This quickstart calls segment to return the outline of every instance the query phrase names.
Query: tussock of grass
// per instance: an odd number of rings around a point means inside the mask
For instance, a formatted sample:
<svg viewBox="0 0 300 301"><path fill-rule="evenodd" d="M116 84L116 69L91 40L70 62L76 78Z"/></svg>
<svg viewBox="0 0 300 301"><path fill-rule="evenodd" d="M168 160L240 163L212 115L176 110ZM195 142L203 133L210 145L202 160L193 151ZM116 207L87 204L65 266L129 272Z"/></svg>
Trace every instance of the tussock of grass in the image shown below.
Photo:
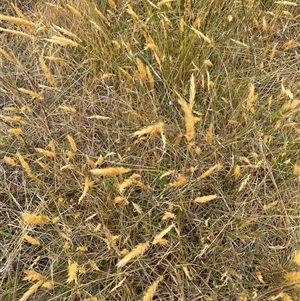
<svg viewBox="0 0 300 301"><path fill-rule="evenodd" d="M0 189L1 261L0 294L2 300L178 300L298 300L299 288L299 96L299 25L300 7L295 1L126 1L58 0L15 2L4 0L0 10L0 69L0 138L1 174Z"/></svg>

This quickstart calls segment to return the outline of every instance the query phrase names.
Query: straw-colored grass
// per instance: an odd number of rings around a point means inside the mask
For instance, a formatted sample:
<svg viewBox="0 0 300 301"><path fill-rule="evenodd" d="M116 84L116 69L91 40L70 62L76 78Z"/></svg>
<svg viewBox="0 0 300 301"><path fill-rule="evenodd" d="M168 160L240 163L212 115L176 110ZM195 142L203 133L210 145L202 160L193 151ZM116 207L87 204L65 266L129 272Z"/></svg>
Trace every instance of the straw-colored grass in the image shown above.
<svg viewBox="0 0 300 301"><path fill-rule="evenodd" d="M299 300L300 231L299 181L300 177L299 125L300 107L299 34L300 6L297 1L211 0L154 1L80 0L14 1L2 0L0 7L0 238L0 300L43 300L92 301L172 300L193 301Z"/></svg>

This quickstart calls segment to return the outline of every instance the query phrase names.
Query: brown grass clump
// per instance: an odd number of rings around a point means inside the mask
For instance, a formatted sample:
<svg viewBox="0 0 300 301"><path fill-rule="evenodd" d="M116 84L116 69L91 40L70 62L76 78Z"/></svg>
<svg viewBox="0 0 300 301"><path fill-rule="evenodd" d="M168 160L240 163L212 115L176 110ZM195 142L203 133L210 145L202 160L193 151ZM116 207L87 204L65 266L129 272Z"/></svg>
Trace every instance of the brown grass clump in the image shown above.
<svg viewBox="0 0 300 301"><path fill-rule="evenodd" d="M125 300L241 300L299 300L299 179L300 175L299 142L300 125L299 54L299 24L300 7L296 1L210 1L136 1L56 0L38 1L2 0L0 7L0 183L1 232L0 273L0 300L61 300L76 301Z"/></svg>

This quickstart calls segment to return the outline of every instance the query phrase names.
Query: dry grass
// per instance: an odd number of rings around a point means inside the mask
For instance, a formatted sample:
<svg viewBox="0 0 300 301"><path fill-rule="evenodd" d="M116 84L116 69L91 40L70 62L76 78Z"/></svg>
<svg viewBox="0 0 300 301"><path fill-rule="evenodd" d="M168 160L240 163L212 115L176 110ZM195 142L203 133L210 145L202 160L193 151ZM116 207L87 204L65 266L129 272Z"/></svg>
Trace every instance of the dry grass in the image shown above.
<svg viewBox="0 0 300 301"><path fill-rule="evenodd" d="M18 300L66 300L70 301L135 300L223 300L299 300L299 223L300 219L299 190L300 161L299 157L300 109L299 33L300 5L295 1L209 1L106 1L84 0L14 1L2 0L0 8L0 184L1 232L0 299L5 301Z"/></svg>

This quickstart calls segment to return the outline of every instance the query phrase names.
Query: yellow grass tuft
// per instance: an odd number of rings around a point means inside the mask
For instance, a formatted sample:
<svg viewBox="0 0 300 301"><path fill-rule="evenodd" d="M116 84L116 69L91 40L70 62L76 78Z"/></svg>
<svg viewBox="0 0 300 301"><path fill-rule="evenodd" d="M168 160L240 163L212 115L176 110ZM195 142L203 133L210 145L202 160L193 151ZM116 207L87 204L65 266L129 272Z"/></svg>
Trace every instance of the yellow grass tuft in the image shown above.
<svg viewBox="0 0 300 301"><path fill-rule="evenodd" d="M49 220L49 218L48 217L44 215L40 215L28 213L22 213L21 216L23 220L24 221L30 224L44 224L48 222Z"/></svg>
<svg viewBox="0 0 300 301"><path fill-rule="evenodd" d="M171 183L169 183L169 186L172 187L179 187L185 185L187 182L186 176L185 178L183 175L179 174L177 180Z"/></svg>
<svg viewBox="0 0 300 301"><path fill-rule="evenodd" d="M13 62L14 62L14 60L11 55L2 48L0 46L0 54L2 54L8 61Z"/></svg>
<svg viewBox="0 0 300 301"><path fill-rule="evenodd" d="M177 216L173 213L168 211L167 210L162 218L162 222L163 221L170 219L175 219L176 217Z"/></svg>
<svg viewBox="0 0 300 301"><path fill-rule="evenodd" d="M33 99L37 98L38 99L43 99L43 97L40 93L30 90L23 88L18 88L19 91L26 94L30 95Z"/></svg>
<svg viewBox="0 0 300 301"><path fill-rule="evenodd" d="M88 250L89 249L85 246L78 246L76 249L77 252L87 252Z"/></svg>
<svg viewBox="0 0 300 301"><path fill-rule="evenodd" d="M2 21L6 21L20 25L22 25L30 27L35 27L35 23L32 22L24 18L23 18L8 16L0 14L0 20Z"/></svg>
<svg viewBox="0 0 300 301"><path fill-rule="evenodd" d="M91 297L87 298L82 300L83 301L98 301L98 298L96 297Z"/></svg>
<svg viewBox="0 0 300 301"><path fill-rule="evenodd" d="M293 262L300 266L300 249L296 250L294 255Z"/></svg>
<svg viewBox="0 0 300 301"><path fill-rule="evenodd" d="M289 272L285 274L284 277L287 280L296 282L300 282L300 272Z"/></svg>
<svg viewBox="0 0 300 301"><path fill-rule="evenodd" d="M156 244L174 227L176 226L173 224L171 225L167 228L162 231L154 237L152 244Z"/></svg>
<svg viewBox="0 0 300 301"><path fill-rule="evenodd" d="M54 78L46 64L42 56L39 57L39 62L42 69L48 81L53 87L57 87L57 83Z"/></svg>
<svg viewBox="0 0 300 301"><path fill-rule="evenodd" d="M293 299L286 293L282 292L281 291L278 295L269 297L268 300L269 300L273 301L278 299L280 298L284 301L293 301Z"/></svg>
<svg viewBox="0 0 300 301"><path fill-rule="evenodd" d="M16 166L16 162L11 157L5 156L4 157L4 162L12 166Z"/></svg>
<svg viewBox="0 0 300 301"><path fill-rule="evenodd" d="M151 125L141 130L137 131L133 133L133 136L138 136L138 138L139 138L144 135L148 134L152 134L157 132L160 133L163 144L163 148L167 147L166 146L166 140L164 132L164 123L162 122L158 122L158 123Z"/></svg>
<svg viewBox="0 0 300 301"><path fill-rule="evenodd" d="M266 211L272 208L278 204L278 201L273 201L275 202L272 202L263 206L263 209Z"/></svg>
<svg viewBox="0 0 300 301"><path fill-rule="evenodd" d="M45 40L53 43L56 44L63 46L67 46L76 47L80 45L76 42L70 39L63 37L57 36L53 36L49 39L45 39Z"/></svg>
<svg viewBox="0 0 300 301"><path fill-rule="evenodd" d="M236 165L234 169L234 177L236 181L241 175L241 167L238 165Z"/></svg>
<svg viewBox="0 0 300 301"><path fill-rule="evenodd" d="M247 110L254 114L255 112L254 108L253 107L254 102L258 99L258 95L256 94L255 93L255 88L253 83L251 83L250 86L249 90L248 95L246 106Z"/></svg>
<svg viewBox="0 0 300 301"><path fill-rule="evenodd" d="M132 202L132 204L135 210L139 215L143 215L144 213L140 205L136 204L137 203Z"/></svg>
<svg viewBox="0 0 300 301"><path fill-rule="evenodd" d="M151 89L154 89L154 79L153 77L150 69L149 66L146 66L147 77L150 85Z"/></svg>
<svg viewBox="0 0 300 301"><path fill-rule="evenodd" d="M18 159L23 169L24 169L28 176L29 177L35 180L35 181L39 181L38 180L33 174L28 164L23 157L18 151L16 154L16 156Z"/></svg>
<svg viewBox="0 0 300 301"><path fill-rule="evenodd" d="M163 279L164 278L162 275L158 277L148 288L143 297L143 301L151 301L156 291L159 284Z"/></svg>
<svg viewBox="0 0 300 301"><path fill-rule="evenodd" d="M195 118L192 111L192 107L189 105L187 103L180 95L176 90L175 92L178 97L177 99L179 104L180 104L182 109L184 113L185 120L186 134L186 138L190 147L191 146L194 144L192 141L194 139L195 135L195 131L194 127L196 122L200 121L200 118L196 117Z"/></svg>
<svg viewBox="0 0 300 301"><path fill-rule="evenodd" d="M3 115L0 114L0 118L5 121L8 122L10 122L20 124L26 124L26 123L21 116L18 116L16 115L12 117Z"/></svg>
<svg viewBox="0 0 300 301"><path fill-rule="evenodd" d="M25 233L24 238L28 243L29 243L33 245L40 245L40 241L26 234Z"/></svg>
<svg viewBox="0 0 300 301"><path fill-rule="evenodd" d="M42 285L43 288L49 289L53 289L54 287L54 282L51 280L47 280L49 281L45 281Z"/></svg>
<svg viewBox="0 0 300 301"><path fill-rule="evenodd" d="M207 144L211 144L213 139L213 124L211 123L205 135L205 141Z"/></svg>
<svg viewBox="0 0 300 301"><path fill-rule="evenodd" d="M115 0L108 0L108 4L112 9L117 10L117 6L115 2L113 1Z"/></svg>
<svg viewBox="0 0 300 301"><path fill-rule="evenodd" d="M89 166L93 168L97 167L96 166L96 163L87 155L85 155L86 161Z"/></svg>
<svg viewBox="0 0 300 301"><path fill-rule="evenodd" d="M107 25L111 25L110 24L108 20L105 15L103 15L101 11L99 11L95 6L95 11L98 15L102 21L104 21Z"/></svg>
<svg viewBox="0 0 300 301"><path fill-rule="evenodd" d="M78 36L66 29L61 27L54 24L52 26L57 30L65 35L69 36L70 37L78 40L81 41L78 37Z"/></svg>
<svg viewBox="0 0 300 301"><path fill-rule="evenodd" d="M190 80L190 86L189 101L189 105L191 109L193 108L195 100L196 90L195 85L195 81L194 74L192 74Z"/></svg>
<svg viewBox="0 0 300 301"><path fill-rule="evenodd" d="M83 17L81 13L75 8L72 6L68 4L66 4L66 5L73 14L79 19L83 19Z"/></svg>
<svg viewBox="0 0 300 301"><path fill-rule="evenodd" d="M147 72L145 68L143 63L142 62L139 58L136 58L136 62L137 66L140 79L145 80L146 80L147 76Z"/></svg>
<svg viewBox="0 0 300 301"><path fill-rule="evenodd" d="M247 301L248 291L246 290L243 292L242 293L239 298L238 301Z"/></svg>
<svg viewBox="0 0 300 301"><path fill-rule="evenodd" d="M119 68L119 69L123 75L128 79L126 80L132 81L133 79L133 77L124 69L120 67Z"/></svg>
<svg viewBox="0 0 300 301"><path fill-rule="evenodd" d="M143 30L146 31L146 27L144 23L141 20L136 13L135 13L130 5L128 5L127 12L133 19L138 26Z"/></svg>
<svg viewBox="0 0 300 301"><path fill-rule="evenodd" d="M77 113L77 111L74 107L66 106L59 106L59 108L66 112L75 113Z"/></svg>
<svg viewBox="0 0 300 301"><path fill-rule="evenodd" d="M45 281L41 280L39 281L30 287L28 291L26 291L23 295L18 301L26 301L30 296L34 294L43 283Z"/></svg>
<svg viewBox="0 0 300 301"><path fill-rule="evenodd" d="M206 203L215 199L219 197L216 195L206 195L208 196L197 197L194 201L198 203Z"/></svg>
<svg viewBox="0 0 300 301"><path fill-rule="evenodd" d="M73 282L73 280L76 284L77 282L77 277L78 267L78 263L76 262L69 262L68 270L68 274L67 283Z"/></svg>
<svg viewBox="0 0 300 301"><path fill-rule="evenodd" d="M16 35L25 37L30 38L32 37L28 34L24 32L10 29L5 28L1 27L0 26L0 31L6 32L9 33Z"/></svg>
<svg viewBox="0 0 300 301"><path fill-rule="evenodd" d="M43 154L44 156L51 157L55 157L55 152L46 150L41 148L35 148L35 152L36 151L39 153Z"/></svg>
<svg viewBox="0 0 300 301"><path fill-rule="evenodd" d="M215 170L220 170L222 169L222 165L218 163L219 164L216 164L203 173L198 179L203 179L207 177L212 174Z"/></svg>
<svg viewBox="0 0 300 301"><path fill-rule="evenodd" d="M264 284L265 282L263 278L262 274L260 270L256 270L255 273L257 278L260 283Z"/></svg>
<svg viewBox="0 0 300 301"><path fill-rule="evenodd" d="M77 146L75 140L69 135L66 136L66 137L68 141L73 152L77 152Z"/></svg>
<svg viewBox="0 0 300 301"><path fill-rule="evenodd" d="M126 201L126 197L122 196L118 196L114 198L114 203L117 204L122 203L120 202ZM126 203L128 204L128 200Z"/></svg>
<svg viewBox="0 0 300 301"><path fill-rule="evenodd" d="M89 188L93 187L94 183L94 181L89 181L91 180L87 177L86 176L85 181L84 188L82 193L78 201L79 204L82 200L83 200L87 193L89 189Z"/></svg>
<svg viewBox="0 0 300 301"><path fill-rule="evenodd" d="M195 33L196 33L198 37L204 40L209 46L213 46L213 42L209 37L205 35L201 32L192 26L191 25L191 30Z"/></svg>
<svg viewBox="0 0 300 301"><path fill-rule="evenodd" d="M114 176L130 172L132 169L121 167L107 167L109 168L95 169L90 170L90 173L94 175L110 176Z"/></svg>
<svg viewBox="0 0 300 301"><path fill-rule="evenodd" d="M30 281L45 281L47 278L41 274L31 269L30 270L26 270L23 272L27 275L23 278L23 280Z"/></svg>
<svg viewBox="0 0 300 301"><path fill-rule="evenodd" d="M294 166L293 173L295 176L300 177L300 164L296 163Z"/></svg>
<svg viewBox="0 0 300 301"><path fill-rule="evenodd" d="M116 266L119 268L123 267L124 266L132 259L142 255L143 254L147 251L150 245L149 242L145 242L147 243L143 243L139 244L121 260L118 262Z"/></svg>
<svg viewBox="0 0 300 301"><path fill-rule="evenodd" d="M26 19L25 18L25 17L21 10L15 5L11 2L10 4L13 8L18 16L18 17Z"/></svg>
<svg viewBox="0 0 300 301"><path fill-rule="evenodd" d="M10 128L12 129L8 129L8 133L14 134L18 136L23 136L24 134L21 128Z"/></svg>
<svg viewBox="0 0 300 301"><path fill-rule="evenodd" d="M122 194L125 188L131 185L137 183L135 182L139 182L136 180L140 178L140 175L138 174L134 174L132 175L121 183L116 185L117 188L121 194Z"/></svg>

